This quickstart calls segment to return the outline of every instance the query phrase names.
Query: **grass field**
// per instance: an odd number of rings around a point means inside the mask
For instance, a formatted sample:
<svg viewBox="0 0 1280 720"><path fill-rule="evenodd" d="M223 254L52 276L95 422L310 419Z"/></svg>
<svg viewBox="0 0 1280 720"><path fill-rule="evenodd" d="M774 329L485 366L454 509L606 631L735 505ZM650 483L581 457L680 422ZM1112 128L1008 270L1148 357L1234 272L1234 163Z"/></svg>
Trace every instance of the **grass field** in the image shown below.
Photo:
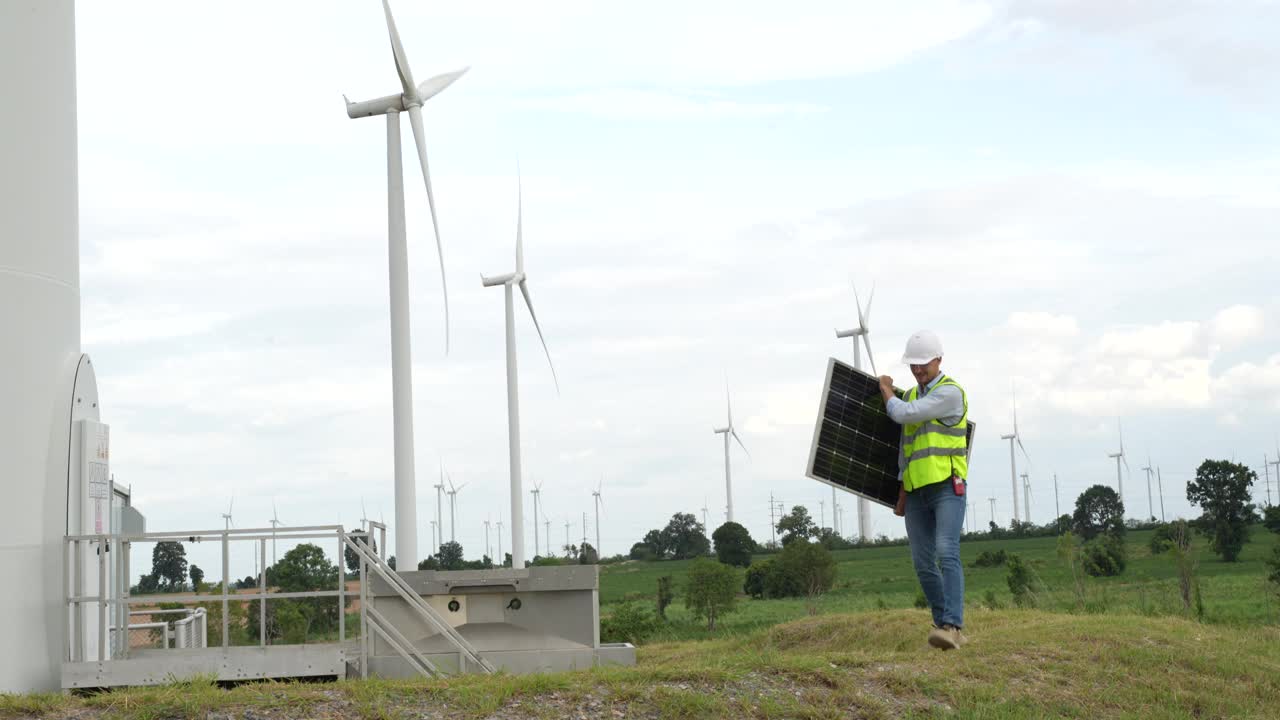
<svg viewBox="0 0 1280 720"><path fill-rule="evenodd" d="M1280 623L1280 603L1266 587L1264 563L1280 537L1256 525L1238 563L1224 563L1210 552L1204 538L1196 536L1194 548L1198 561L1206 623L1245 626ZM900 546L837 551L837 588L817 601L821 613L852 612L879 609L912 608L919 592L908 548ZM1167 553L1153 556L1148 547L1152 531L1127 533L1129 563L1124 574L1113 578L1087 578L1087 613L1111 612L1150 616L1182 615L1173 558ZM1014 552L1030 563L1048 589L1040 595L1039 609L1067 612L1075 607L1069 571L1056 555L1056 537L962 543L961 553L966 567L966 604L971 613L984 604L984 596L991 590L1001 605L1013 605L1004 567L972 568L968 564L984 550ZM658 576L670 574L679 589L689 562L685 561L612 564L602 568L601 587L602 613L609 614L609 605L631 598L653 601ZM805 616L808 611L806 600L741 600L738 611L719 620L726 634L749 632ZM670 621L658 638L666 640L706 638L706 630L685 614L678 588L676 600L668 610Z"/></svg>
<svg viewBox="0 0 1280 720"><path fill-rule="evenodd" d="M81 696L48 695L0 696L0 718L38 717L59 720L159 720L163 718L357 718L373 720L420 718L983 718L1280 718L1280 606L1263 586L1263 560L1278 538L1257 528L1239 563L1222 563L1199 546L1199 568L1206 611L1203 622L1185 617L1176 593L1172 559L1148 553L1149 532L1130 533L1129 568L1120 578L1090 579L1086 611L1073 611L1067 571L1057 558L1054 538L967 543L962 551L966 563L984 550L1006 549L1031 562L1047 586L1037 610L1011 609L1004 568L967 569L969 605L965 630L972 641L959 651L940 653L924 644L928 612L911 608L918 591L906 547L889 547L838 552L838 587L811 608L803 601L741 601L739 612L722 617L714 636L685 614L679 596L659 637L638 649L639 666L535 676L476 676L414 681L353 681L325 684L250 683L224 690L207 681ZM630 596L650 602L658 576L671 574L679 586L688 563L626 563L602 568L601 593L604 614ZM988 609L982 599L991 590L1003 608Z"/></svg>
<svg viewBox="0 0 1280 720"><path fill-rule="evenodd" d="M1116 614L1082 615L1016 610L976 613L968 623L972 641L962 650L944 653L925 647L921 633L929 617L917 609L812 616L770 628L713 639L642 646L638 666L536 676L466 676L439 680L346 682L334 684L253 683L224 691L205 681L76 697L58 695L0 696L0 718L39 717L63 720L198 718L359 718L373 720L432 718L993 718L1013 720L1051 717L1184 719L1276 717L1280 694L1280 629L1205 625L1189 620Z"/></svg>

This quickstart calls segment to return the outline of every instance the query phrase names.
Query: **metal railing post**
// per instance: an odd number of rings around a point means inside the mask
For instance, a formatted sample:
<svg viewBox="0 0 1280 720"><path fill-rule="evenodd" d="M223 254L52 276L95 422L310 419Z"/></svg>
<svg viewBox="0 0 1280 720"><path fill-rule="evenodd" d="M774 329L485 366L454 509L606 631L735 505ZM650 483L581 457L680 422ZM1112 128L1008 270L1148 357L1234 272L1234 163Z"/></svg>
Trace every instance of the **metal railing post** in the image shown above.
<svg viewBox="0 0 1280 720"><path fill-rule="evenodd" d="M84 652L85 648L84 635L83 603L78 600L74 603L73 619L75 630L76 642L73 648L76 660L81 662L85 661ZM84 553L81 541L76 541L74 552L75 557L74 584L74 591L76 599L84 596Z"/></svg>
<svg viewBox="0 0 1280 720"><path fill-rule="evenodd" d="M345 590L346 582L344 568L344 552L345 548L344 539L344 532L340 527L337 533L337 544L338 588L338 603L339 643L345 643Z"/></svg>
<svg viewBox="0 0 1280 720"><path fill-rule="evenodd" d="M259 580L260 602L259 614L260 624L260 647L266 647L266 620L267 616L266 609L266 595L267 591L266 578L266 540L260 540L261 572Z"/></svg>
<svg viewBox="0 0 1280 720"><path fill-rule="evenodd" d="M367 589L367 564L362 554L360 560L360 597L361 607L360 611L361 629L361 673L362 679L368 679L369 653L369 633L367 607L369 600Z"/></svg>
<svg viewBox="0 0 1280 720"><path fill-rule="evenodd" d="M108 542L105 536L99 536L99 556L98 560L99 570L98 607L98 616L99 620L98 635L99 648L98 649L99 661L105 661L109 655L108 603L109 598L108 585Z"/></svg>
<svg viewBox="0 0 1280 720"><path fill-rule="evenodd" d="M119 609L120 623L118 627L123 634L121 641L120 656L127 659L129 654L128 613L128 601L131 595L131 590L129 583L131 564L131 542L126 541L119 543L121 554L117 561L117 566L120 570L121 584L121 589Z"/></svg>
<svg viewBox="0 0 1280 720"><path fill-rule="evenodd" d="M222 596L222 647L229 648L229 535L224 531L221 536L222 548L223 589Z"/></svg>

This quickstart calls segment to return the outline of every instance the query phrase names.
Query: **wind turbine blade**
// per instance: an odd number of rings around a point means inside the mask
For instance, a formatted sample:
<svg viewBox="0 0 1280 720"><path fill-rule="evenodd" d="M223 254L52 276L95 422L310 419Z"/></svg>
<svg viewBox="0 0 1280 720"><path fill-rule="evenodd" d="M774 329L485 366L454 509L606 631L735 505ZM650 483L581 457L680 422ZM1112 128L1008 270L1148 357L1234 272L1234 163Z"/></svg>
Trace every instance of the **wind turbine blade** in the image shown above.
<svg viewBox="0 0 1280 720"><path fill-rule="evenodd" d="M750 459L751 455L749 452L737 434L735 429L730 428L730 432L733 437L748 456Z"/></svg>
<svg viewBox="0 0 1280 720"><path fill-rule="evenodd" d="M863 309L860 300L860 296L857 289L856 283L853 283L853 289L855 296L855 303L860 329L863 324Z"/></svg>
<svg viewBox="0 0 1280 720"><path fill-rule="evenodd" d="M870 363L873 375L878 376L874 361L874 357L872 351L869 338L869 333L864 333L861 337L866 348L869 362Z"/></svg>
<svg viewBox="0 0 1280 720"><path fill-rule="evenodd" d="M232 515L233 511L234 501L234 495L232 495L230 499L228 511L228 516Z"/></svg>
<svg viewBox="0 0 1280 720"><path fill-rule="evenodd" d="M455 488L455 493L463 488L470 483L469 482L469 481L463 483Z"/></svg>
<svg viewBox="0 0 1280 720"><path fill-rule="evenodd" d="M408 111L427 195L437 249L440 268L445 319L446 339L446 355L449 351L450 324L448 304L447 281L441 240L433 191L431 183L425 145L425 139L420 106L411 106Z"/></svg>
<svg viewBox="0 0 1280 720"><path fill-rule="evenodd" d="M1031 459L1024 446L1021 439L1020 435L1014 435L1018 446L1028 463L1030 463Z"/></svg>
<svg viewBox="0 0 1280 720"><path fill-rule="evenodd" d="M869 326L873 301L876 287L874 282L872 288L865 311L860 317L860 321L864 330L865 331L869 331Z"/></svg>
<svg viewBox="0 0 1280 720"><path fill-rule="evenodd" d="M404 94L411 97L416 93L416 88L392 13L387 0L383 0L384 12L386 18L390 40L396 66L401 82Z"/></svg>
<svg viewBox="0 0 1280 720"><path fill-rule="evenodd" d="M278 514L277 510L276 503L273 498L272 504L273 510L273 520L278 521Z"/></svg>
<svg viewBox="0 0 1280 720"><path fill-rule="evenodd" d="M522 279L519 283L520 289L528 308L543 347L553 376L553 380L558 394L561 392L558 383L558 379L553 363L532 303L526 280Z"/></svg>
<svg viewBox="0 0 1280 720"><path fill-rule="evenodd" d="M423 102L438 94L448 87L469 70L469 66L462 69L434 76L426 80L417 86L417 91L418 99Z"/></svg>
<svg viewBox="0 0 1280 720"><path fill-rule="evenodd" d="M726 378L726 398L727 420L728 428L733 428L732 417L730 391Z"/></svg>

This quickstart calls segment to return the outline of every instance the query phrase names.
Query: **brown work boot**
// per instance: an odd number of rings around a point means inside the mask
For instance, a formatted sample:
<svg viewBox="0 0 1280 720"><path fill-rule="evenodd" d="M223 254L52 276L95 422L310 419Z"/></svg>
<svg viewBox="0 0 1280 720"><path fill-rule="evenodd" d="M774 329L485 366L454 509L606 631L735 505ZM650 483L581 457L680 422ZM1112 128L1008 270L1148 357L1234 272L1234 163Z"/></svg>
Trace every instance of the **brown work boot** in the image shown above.
<svg viewBox="0 0 1280 720"><path fill-rule="evenodd" d="M952 626L949 625L941 627L934 627L930 632L928 638L928 643L932 646L939 649L946 650L955 649L959 647L959 643L957 639L958 631Z"/></svg>

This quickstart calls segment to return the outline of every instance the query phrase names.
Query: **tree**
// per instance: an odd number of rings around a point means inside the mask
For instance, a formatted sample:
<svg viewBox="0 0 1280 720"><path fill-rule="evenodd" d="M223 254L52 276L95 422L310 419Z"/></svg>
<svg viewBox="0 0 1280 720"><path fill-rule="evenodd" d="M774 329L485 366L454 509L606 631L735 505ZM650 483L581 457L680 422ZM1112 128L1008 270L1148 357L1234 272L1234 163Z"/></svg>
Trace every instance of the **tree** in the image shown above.
<svg viewBox="0 0 1280 720"><path fill-rule="evenodd" d="M183 587L188 576L188 566L183 545L179 542L173 541L160 541L153 549L153 559L152 572L162 590L172 592Z"/></svg>
<svg viewBox="0 0 1280 720"><path fill-rule="evenodd" d="M590 543L583 543L579 553L578 560L579 564L587 565L590 564L597 564L599 560L598 554L595 548Z"/></svg>
<svg viewBox="0 0 1280 720"><path fill-rule="evenodd" d="M740 581L739 571L735 568L707 558L697 558L689 567L686 580L685 607L697 617L704 618L708 621L708 631L714 631L716 618L735 610L736 597Z"/></svg>
<svg viewBox="0 0 1280 720"><path fill-rule="evenodd" d="M1250 488L1256 480L1256 473L1245 465L1226 461L1205 460L1196 470L1196 479L1187 484L1187 499L1193 505L1201 507L1204 512L1197 524L1200 531L1212 538L1211 548L1227 562L1235 562L1247 538L1249 521L1255 508L1250 502Z"/></svg>
<svg viewBox="0 0 1280 720"><path fill-rule="evenodd" d="M807 539L815 535L817 529L807 509L803 506L798 505L793 507L791 513L780 519L777 524L777 531L782 534L781 541L784 547L798 539Z"/></svg>
<svg viewBox="0 0 1280 720"><path fill-rule="evenodd" d="M654 558L659 559L663 559L667 557L668 553L668 549L665 538L661 530L655 529L648 531L642 540L643 544L648 547Z"/></svg>
<svg viewBox="0 0 1280 720"><path fill-rule="evenodd" d="M274 599L266 606L267 626L266 630L269 637L293 643L304 642L312 631L325 632L336 628L340 613L331 598ZM279 562L267 570L267 583L285 593L335 589L339 578L339 567L328 560L321 548L313 543L303 543L289 550ZM246 627L250 637L259 634L259 619L258 600L252 600L246 618Z"/></svg>
<svg viewBox="0 0 1280 720"><path fill-rule="evenodd" d="M746 528L740 524L731 521L725 523L714 532L712 537L717 558L721 563L746 568L751 564L751 557L755 547L755 543Z"/></svg>
<svg viewBox="0 0 1280 720"><path fill-rule="evenodd" d="M353 574L358 572L360 567L360 561L356 551L351 548L344 545L344 560L348 572ZM371 552L376 555L377 551L376 539L368 533L361 531L354 531L349 534L350 539L354 542L366 542Z"/></svg>
<svg viewBox="0 0 1280 720"><path fill-rule="evenodd" d="M657 559L657 556L651 546L643 542L636 542L631 548L629 554L629 558L633 560L648 561Z"/></svg>
<svg viewBox="0 0 1280 720"><path fill-rule="evenodd" d="M663 546L674 559L686 559L704 556L710 554L710 542L706 536L704 527L692 513L675 513L661 534Z"/></svg>
<svg viewBox="0 0 1280 720"><path fill-rule="evenodd" d="M1125 529L1123 518L1124 506L1115 490L1104 485L1094 485L1086 490L1077 498L1075 511L1072 517L1072 528L1075 534L1087 541L1101 534L1123 536Z"/></svg>
<svg viewBox="0 0 1280 720"><path fill-rule="evenodd" d="M193 563L189 567L189 576L191 580L193 590L198 592L203 580L205 574L203 570Z"/></svg>
<svg viewBox="0 0 1280 720"><path fill-rule="evenodd" d="M457 541L450 541L440 545L439 549L436 555L441 570L458 570L462 569L464 560L463 547Z"/></svg>

